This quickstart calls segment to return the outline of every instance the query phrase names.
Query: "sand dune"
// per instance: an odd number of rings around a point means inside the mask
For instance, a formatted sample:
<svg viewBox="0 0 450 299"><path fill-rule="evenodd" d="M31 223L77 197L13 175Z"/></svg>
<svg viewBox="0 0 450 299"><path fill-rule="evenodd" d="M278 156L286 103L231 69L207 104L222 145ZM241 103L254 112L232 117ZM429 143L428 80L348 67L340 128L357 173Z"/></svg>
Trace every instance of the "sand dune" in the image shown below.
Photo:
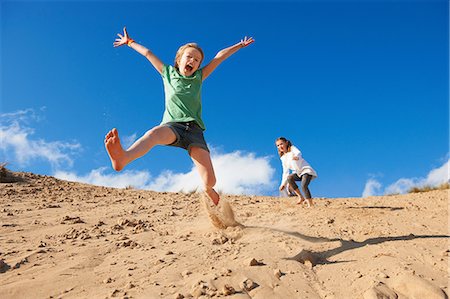
<svg viewBox="0 0 450 299"><path fill-rule="evenodd" d="M403 298L420 299L447 298L449 275L448 267L449 243L448 212L448 190L393 196L361 198L316 199L316 206L310 209L297 206L293 199L249 196L223 196L224 201L218 209L206 208L201 194L165 193L128 189L116 189L63 181L50 177L24 173L2 176L4 183L0 183L0 298L216 298Z"/></svg>

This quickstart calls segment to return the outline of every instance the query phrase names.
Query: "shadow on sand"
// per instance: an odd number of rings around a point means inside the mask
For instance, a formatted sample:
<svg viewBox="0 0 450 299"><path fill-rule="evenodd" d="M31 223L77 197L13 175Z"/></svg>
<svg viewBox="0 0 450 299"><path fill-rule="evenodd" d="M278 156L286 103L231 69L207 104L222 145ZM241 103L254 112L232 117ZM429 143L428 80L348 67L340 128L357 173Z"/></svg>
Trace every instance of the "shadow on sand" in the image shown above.
<svg viewBox="0 0 450 299"><path fill-rule="evenodd" d="M449 239L450 235L417 235L411 234L404 236L391 236L370 238L360 242L352 240L345 240L341 238L331 238L310 236L297 232L265 227L252 226L248 226L245 228L256 228L278 232L299 238L308 242L315 243L336 242L340 241L341 245L340 246L326 251L318 252L306 251L306 255L311 255L313 260L313 264L325 264L340 263L336 262L328 261L329 258L343 252L363 247L369 245L375 245L387 242L400 241L405 241L417 239ZM285 258L288 260L304 261L305 250L303 250L293 257Z"/></svg>

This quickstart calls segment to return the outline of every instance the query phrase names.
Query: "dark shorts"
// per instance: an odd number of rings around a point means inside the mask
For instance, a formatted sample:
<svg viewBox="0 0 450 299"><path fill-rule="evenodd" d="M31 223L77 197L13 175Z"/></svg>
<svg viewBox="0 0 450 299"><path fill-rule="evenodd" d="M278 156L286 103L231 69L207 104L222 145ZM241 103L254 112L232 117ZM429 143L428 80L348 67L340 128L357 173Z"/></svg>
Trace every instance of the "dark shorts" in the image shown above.
<svg viewBox="0 0 450 299"><path fill-rule="evenodd" d="M202 148L209 152L206 142L204 138L203 131L200 127L194 120L190 122L173 122L162 124L162 126L168 127L173 131L176 136L176 141L168 146L172 146L179 147L185 149L189 152L193 146Z"/></svg>

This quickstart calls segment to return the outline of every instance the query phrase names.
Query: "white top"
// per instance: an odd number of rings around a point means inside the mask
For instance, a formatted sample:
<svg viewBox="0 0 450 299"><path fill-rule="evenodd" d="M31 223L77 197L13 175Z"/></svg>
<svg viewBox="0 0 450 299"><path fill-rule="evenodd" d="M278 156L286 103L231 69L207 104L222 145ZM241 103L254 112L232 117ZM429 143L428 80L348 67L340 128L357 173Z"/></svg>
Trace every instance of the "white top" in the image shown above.
<svg viewBox="0 0 450 299"><path fill-rule="evenodd" d="M300 178L303 174L307 174L311 175L313 179L317 177L317 173L315 171L305 159L303 159L301 152L298 148L292 145L289 152L285 153L285 154L279 158L282 162L283 172L282 177L281 186L285 186L287 178L291 171L295 172ZM298 158L298 160L293 160L294 156Z"/></svg>

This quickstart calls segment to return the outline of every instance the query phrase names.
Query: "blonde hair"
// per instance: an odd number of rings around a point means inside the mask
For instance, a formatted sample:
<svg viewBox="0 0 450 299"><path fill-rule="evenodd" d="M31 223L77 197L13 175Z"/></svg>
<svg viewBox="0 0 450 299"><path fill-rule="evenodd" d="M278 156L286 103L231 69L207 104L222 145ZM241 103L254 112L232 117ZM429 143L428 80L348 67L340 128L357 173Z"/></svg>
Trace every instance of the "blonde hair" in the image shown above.
<svg viewBox="0 0 450 299"><path fill-rule="evenodd" d="M282 141L286 143L287 143L287 151L289 152L291 148L292 144L291 141L288 140L284 137L280 137L275 140L277 141ZM284 152L280 151L280 150L278 147L277 150L280 158L281 157L284 155Z"/></svg>
<svg viewBox="0 0 450 299"><path fill-rule="evenodd" d="M199 65L201 65L202 61L203 61L204 55L203 51L197 43L187 43L179 48L176 54L174 65L174 66L177 70L179 68L178 63L178 62L186 49L191 47L196 49L200 52L202 57Z"/></svg>

